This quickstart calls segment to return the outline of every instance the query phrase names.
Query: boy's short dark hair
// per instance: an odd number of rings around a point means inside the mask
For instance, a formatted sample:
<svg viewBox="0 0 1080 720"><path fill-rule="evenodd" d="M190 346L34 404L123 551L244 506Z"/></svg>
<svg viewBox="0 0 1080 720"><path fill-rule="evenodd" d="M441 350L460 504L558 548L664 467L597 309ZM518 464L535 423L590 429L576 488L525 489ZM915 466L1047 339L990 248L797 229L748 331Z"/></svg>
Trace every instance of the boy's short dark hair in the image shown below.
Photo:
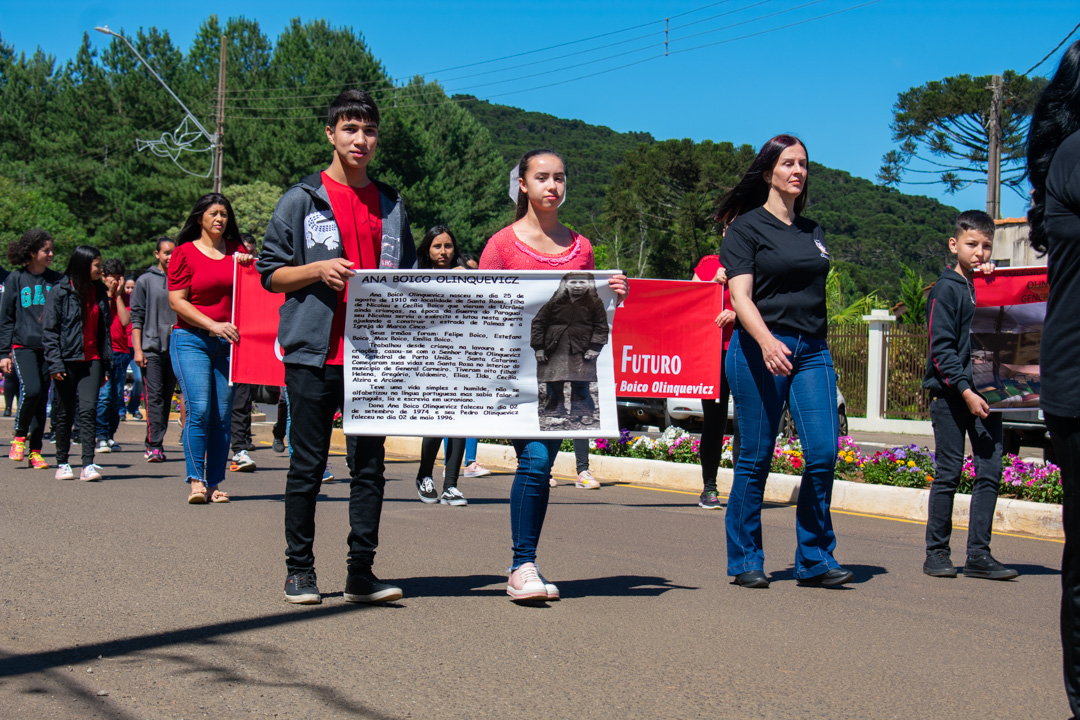
<svg viewBox="0 0 1080 720"><path fill-rule="evenodd" d="M249 247L257 251L257 242L254 236L249 233L241 233L240 236L241 241L247 249Z"/></svg>
<svg viewBox="0 0 1080 720"><path fill-rule="evenodd" d="M379 125L380 117L378 108L373 98L366 92L354 89L350 89L341 92L330 105L328 115L328 126L333 129L342 118L364 121Z"/></svg>
<svg viewBox="0 0 1080 720"><path fill-rule="evenodd" d="M953 236L958 238L964 231L975 231L983 235L992 241L994 238L996 229L994 221L988 213L978 210L969 210L961 213L956 217Z"/></svg>
<svg viewBox="0 0 1080 720"><path fill-rule="evenodd" d="M124 262L117 258L111 258L104 261L103 266L103 275L116 275L123 276L126 274L126 270Z"/></svg>

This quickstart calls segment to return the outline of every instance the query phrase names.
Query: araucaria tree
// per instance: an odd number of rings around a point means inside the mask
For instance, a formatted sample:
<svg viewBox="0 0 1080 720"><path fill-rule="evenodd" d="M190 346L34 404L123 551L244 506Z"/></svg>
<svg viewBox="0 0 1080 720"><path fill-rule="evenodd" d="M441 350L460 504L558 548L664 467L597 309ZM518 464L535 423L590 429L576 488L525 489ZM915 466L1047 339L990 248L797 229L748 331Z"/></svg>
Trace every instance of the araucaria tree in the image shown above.
<svg viewBox="0 0 1080 720"><path fill-rule="evenodd" d="M973 77L965 74L930 82L900 93L894 107L893 138L901 146L886 153L877 177L880 183L890 186L901 184L943 184L951 194L973 183L986 184L991 135L995 126L992 108L1000 107L996 125L999 129L1001 166L1000 183L1023 196L1021 186L1025 171L1025 142L1028 121L1036 99L1046 83L1045 78L1030 78L1007 70L1002 77L1000 102L996 102L991 76ZM919 179L904 179L911 172Z"/></svg>

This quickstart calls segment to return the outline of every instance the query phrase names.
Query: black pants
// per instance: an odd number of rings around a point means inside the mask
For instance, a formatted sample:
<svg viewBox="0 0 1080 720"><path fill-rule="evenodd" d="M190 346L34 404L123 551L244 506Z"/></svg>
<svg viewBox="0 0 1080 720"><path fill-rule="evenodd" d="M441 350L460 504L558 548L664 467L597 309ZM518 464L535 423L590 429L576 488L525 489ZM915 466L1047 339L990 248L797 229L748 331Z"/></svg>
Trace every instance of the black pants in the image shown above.
<svg viewBox="0 0 1080 720"><path fill-rule="evenodd" d="M726 374L721 373L720 394L718 400L702 399L703 423L699 448L703 481L703 491L716 491L717 487L716 480L723 449L723 441L726 428L730 390ZM734 427L732 441L733 467L737 462L740 450L740 443L737 414L733 413L733 421Z"/></svg>
<svg viewBox="0 0 1080 720"><path fill-rule="evenodd" d="M27 437L27 450L40 452L42 446L42 438L45 424L50 377L46 369L43 349L15 348L12 353L13 361L19 380L19 398L15 424L15 437ZM96 394L93 402L96 409Z"/></svg>
<svg viewBox="0 0 1080 720"><path fill-rule="evenodd" d="M20 385L17 374L14 371L4 375L4 387L5 409L11 410L19 393Z"/></svg>
<svg viewBox="0 0 1080 720"><path fill-rule="evenodd" d="M444 469L444 479L443 488L456 487L460 468L464 456L465 446L465 438L448 438L448 444L449 448ZM436 457L444 438L438 437L429 437L423 439L421 456L417 478L418 480L432 476Z"/></svg>
<svg viewBox="0 0 1080 720"><path fill-rule="evenodd" d="M231 446L234 454L242 450L247 450L252 438L251 427L252 385L247 384L234 384L234 401L231 414Z"/></svg>
<svg viewBox="0 0 1080 720"><path fill-rule="evenodd" d="M288 424L288 414L287 393L283 387L280 392L277 408L277 417L273 429L273 437L277 440L285 441Z"/></svg>
<svg viewBox="0 0 1080 720"><path fill-rule="evenodd" d="M143 370L144 393L146 408L147 435L145 441L147 449L162 449L172 407L172 398L176 385L176 380L169 352L145 351L146 366Z"/></svg>
<svg viewBox="0 0 1080 720"><path fill-rule="evenodd" d="M103 376L101 360L65 362L67 376L64 380L56 381L54 403L58 404L56 415L55 437L56 443L56 459L58 465L67 464L69 459L72 424L76 421L76 401L78 401L78 426L81 443L82 463L84 467L94 463L97 399Z"/></svg>
<svg viewBox="0 0 1080 720"><path fill-rule="evenodd" d="M1062 515L1065 538L1062 561L1062 586L1060 616L1060 632L1063 654L1065 689L1074 718L1080 718L1080 504L1080 418L1070 418L1046 414L1046 421L1061 470L1061 480L1064 494Z"/></svg>
<svg viewBox="0 0 1080 720"><path fill-rule="evenodd" d="M315 504L328 458L334 416L344 396L343 366L310 367L288 364L285 373L291 416L290 442L292 449L285 493L286 566L289 573L314 570ZM349 437L348 449L351 478L349 508L350 523L348 565L350 572L370 569L376 552L385 481L384 448L385 437Z"/></svg>
<svg viewBox="0 0 1080 720"><path fill-rule="evenodd" d="M946 396L933 398L930 407L935 443L935 458L934 479L929 493L926 533L926 549L928 554L935 551L949 551L954 497L961 475L965 452L965 436L970 439L974 456L975 474L971 499L967 547L968 557L989 553L992 526L1002 474L1002 415L992 412L986 420L971 414L963 398L955 392Z"/></svg>

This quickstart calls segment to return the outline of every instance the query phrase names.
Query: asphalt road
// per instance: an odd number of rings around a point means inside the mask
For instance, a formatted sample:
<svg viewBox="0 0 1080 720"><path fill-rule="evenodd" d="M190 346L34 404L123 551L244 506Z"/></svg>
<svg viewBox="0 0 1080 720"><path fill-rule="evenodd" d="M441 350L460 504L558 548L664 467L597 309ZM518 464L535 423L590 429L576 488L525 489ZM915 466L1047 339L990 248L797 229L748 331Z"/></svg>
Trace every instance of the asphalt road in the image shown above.
<svg viewBox="0 0 1080 720"><path fill-rule="evenodd" d="M540 550L542 572L561 587L563 601L538 607L518 607L503 594L509 556L508 474L460 482L471 504L464 508L420 504L414 492L415 463L391 461L376 573L401 585L405 598L384 608L344 604L347 483L325 485L318 513L317 563L324 604L294 607L283 602L282 493L286 460L265 448L254 453L259 472L229 477L230 505L188 506L179 447L169 446L170 462L147 466L136 444L140 427L129 422L117 437L130 449L99 458L107 473L104 483L58 482L48 473L0 463L0 537L6 556L0 568L0 716L7 718L613 718L1066 718L1057 625L1060 543L998 534L994 554L1023 573L1017 582L928 578L921 573L922 525L835 512L839 561L856 572L856 582L837 590L798 587L793 579L794 510L772 505L762 514L770 590L747 590L730 585L725 570L723 511L701 510L694 495L612 485L586 492L565 483L554 491ZM954 537L954 561L962 562L963 532ZM334 470L344 476L344 459L337 456Z"/></svg>

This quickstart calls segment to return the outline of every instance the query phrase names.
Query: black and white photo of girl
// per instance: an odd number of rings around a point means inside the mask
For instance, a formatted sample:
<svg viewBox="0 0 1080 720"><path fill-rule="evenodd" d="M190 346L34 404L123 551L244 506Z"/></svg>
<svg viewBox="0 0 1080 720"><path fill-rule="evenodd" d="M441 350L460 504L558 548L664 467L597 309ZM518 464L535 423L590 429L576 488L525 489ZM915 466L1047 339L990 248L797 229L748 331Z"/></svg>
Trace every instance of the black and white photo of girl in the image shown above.
<svg viewBox="0 0 1080 720"><path fill-rule="evenodd" d="M597 359L609 339L609 326L605 307L597 292L593 275L583 272L572 272L564 275L551 299L542 306L532 322L530 343L536 358L541 429L584 429L599 423L598 404ZM565 386L570 383L569 408L566 402Z"/></svg>

